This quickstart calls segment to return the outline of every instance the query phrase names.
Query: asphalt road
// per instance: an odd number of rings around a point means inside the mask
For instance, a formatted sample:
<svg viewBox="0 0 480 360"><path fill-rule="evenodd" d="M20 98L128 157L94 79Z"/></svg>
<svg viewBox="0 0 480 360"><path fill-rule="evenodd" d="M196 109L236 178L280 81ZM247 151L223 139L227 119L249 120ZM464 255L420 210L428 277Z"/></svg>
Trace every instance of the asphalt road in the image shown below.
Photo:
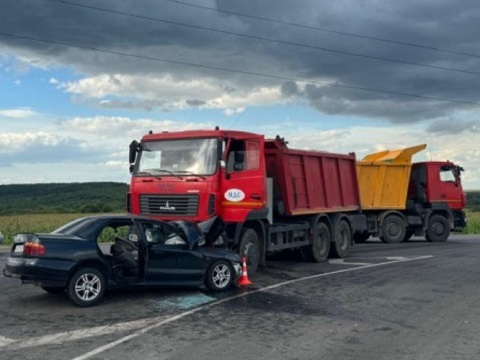
<svg viewBox="0 0 480 360"><path fill-rule="evenodd" d="M197 289L169 289L128 292L112 290L101 305L87 309L75 307L62 295L50 295L31 285L23 285L17 280L0 277L0 359L288 359L480 359L480 286L480 236L454 236L447 243L435 244L419 241L396 245L387 245L374 242L356 246L348 260L318 264L302 262L292 254L270 259L267 266L251 279L254 283L253 287L238 289L218 295ZM0 251L0 266L2 270L7 253Z"/></svg>

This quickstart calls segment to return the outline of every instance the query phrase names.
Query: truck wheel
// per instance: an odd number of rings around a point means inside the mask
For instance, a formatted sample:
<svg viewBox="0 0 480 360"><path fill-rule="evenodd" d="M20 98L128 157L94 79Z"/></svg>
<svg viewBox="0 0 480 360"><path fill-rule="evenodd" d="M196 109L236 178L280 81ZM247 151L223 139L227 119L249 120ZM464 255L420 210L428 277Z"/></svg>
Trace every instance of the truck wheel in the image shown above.
<svg viewBox="0 0 480 360"><path fill-rule="evenodd" d="M231 265L228 261L224 260L218 260L211 265L207 272L205 280L205 284L207 288L213 291L224 291L229 289L233 285L234 279L234 273L233 269Z"/></svg>
<svg viewBox="0 0 480 360"><path fill-rule="evenodd" d="M78 306L85 307L96 305L102 300L106 290L106 283L104 275L98 270L94 268L80 268L71 278L67 287L67 294L70 300Z"/></svg>
<svg viewBox="0 0 480 360"><path fill-rule="evenodd" d="M370 237L370 233L366 232L361 232L363 233L355 233L353 236L354 242L357 243L365 243Z"/></svg>
<svg viewBox="0 0 480 360"><path fill-rule="evenodd" d="M344 258L348 256L350 250L352 239L352 234L348 222L344 220L341 220L336 228L335 236L334 241L330 250L330 257L335 258Z"/></svg>
<svg viewBox="0 0 480 360"><path fill-rule="evenodd" d="M247 266L249 275L254 275L258 268L260 260L260 249L258 237L257 233L253 229L249 228L245 228L242 234L240 244L240 257L245 256L247 261Z"/></svg>
<svg viewBox="0 0 480 360"><path fill-rule="evenodd" d="M400 243L404 240L406 232L406 227L405 223L401 217L395 214L392 214L385 217L382 223L382 234L381 239L383 242L392 244L395 243Z"/></svg>
<svg viewBox="0 0 480 360"><path fill-rule="evenodd" d="M431 242L445 242L448 238L450 234L450 225L448 220L444 216L437 214L435 214L429 217L428 224L426 234L426 239Z"/></svg>
<svg viewBox="0 0 480 360"><path fill-rule="evenodd" d="M328 227L324 222L320 222L316 224L314 232L312 236L312 244L305 246L300 249L303 258L308 261L317 262L321 262L325 261L328 257L330 249L330 245L331 239L330 232Z"/></svg>

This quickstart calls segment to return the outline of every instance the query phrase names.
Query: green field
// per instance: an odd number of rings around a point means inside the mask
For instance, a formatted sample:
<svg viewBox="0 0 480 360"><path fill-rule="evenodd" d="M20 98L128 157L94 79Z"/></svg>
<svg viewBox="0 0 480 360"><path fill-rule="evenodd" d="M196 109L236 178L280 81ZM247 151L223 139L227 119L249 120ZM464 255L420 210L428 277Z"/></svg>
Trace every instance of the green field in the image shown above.
<svg viewBox="0 0 480 360"><path fill-rule="evenodd" d="M87 214L73 214L67 213L69 214L28 214L18 215L0 216L0 231L4 234L5 239L3 244L10 244L12 240L13 235L20 232L29 232L36 233L41 232L46 233L50 232L68 222L77 218L87 216ZM470 234L480 234L480 212L467 211L468 221L468 225L464 232Z"/></svg>

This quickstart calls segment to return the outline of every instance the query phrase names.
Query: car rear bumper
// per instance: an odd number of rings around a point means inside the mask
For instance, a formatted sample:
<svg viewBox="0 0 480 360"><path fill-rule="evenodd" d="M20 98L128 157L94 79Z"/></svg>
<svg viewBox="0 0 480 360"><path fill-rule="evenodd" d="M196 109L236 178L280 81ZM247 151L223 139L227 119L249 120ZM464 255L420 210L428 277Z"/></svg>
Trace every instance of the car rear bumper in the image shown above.
<svg viewBox="0 0 480 360"><path fill-rule="evenodd" d="M44 286L66 286L68 279L69 270L71 266L71 263L63 261L59 261L34 258L24 258L8 257L6 261L3 273L5 277L19 278L24 283L33 283Z"/></svg>

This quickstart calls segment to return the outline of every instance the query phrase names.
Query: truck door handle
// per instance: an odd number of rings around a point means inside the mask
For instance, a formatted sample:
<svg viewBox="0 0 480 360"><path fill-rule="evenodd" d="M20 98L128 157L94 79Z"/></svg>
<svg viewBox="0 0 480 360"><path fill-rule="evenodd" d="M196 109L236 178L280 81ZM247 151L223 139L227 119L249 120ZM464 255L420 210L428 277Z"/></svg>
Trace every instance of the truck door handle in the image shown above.
<svg viewBox="0 0 480 360"><path fill-rule="evenodd" d="M447 194L441 194L442 199L443 198L446 198L447 196Z"/></svg>
<svg viewBox="0 0 480 360"><path fill-rule="evenodd" d="M261 200L261 195L259 194L252 194L251 193L250 198L256 200Z"/></svg>

